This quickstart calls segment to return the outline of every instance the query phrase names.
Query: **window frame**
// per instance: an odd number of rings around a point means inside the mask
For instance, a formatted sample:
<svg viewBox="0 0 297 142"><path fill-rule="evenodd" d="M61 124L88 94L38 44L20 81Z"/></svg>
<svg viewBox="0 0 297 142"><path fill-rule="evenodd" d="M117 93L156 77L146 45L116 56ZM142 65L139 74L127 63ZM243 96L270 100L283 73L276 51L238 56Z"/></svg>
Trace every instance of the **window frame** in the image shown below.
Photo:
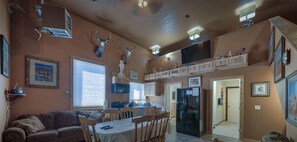
<svg viewBox="0 0 297 142"><path fill-rule="evenodd" d="M145 83L143 82L131 81L129 81L130 88L131 86L130 84L131 82L134 83L143 84L143 88L144 86L143 91L143 99L137 100L138 101L142 100L140 101L146 100L146 96L144 92L145 90ZM137 101L135 99L131 100L130 99L130 94L129 92L129 101ZM131 88L130 89L130 91L131 93Z"/></svg>
<svg viewBox="0 0 297 142"><path fill-rule="evenodd" d="M74 60L79 60L85 62L87 62L103 66L105 67L105 101L107 101L107 66L105 64L88 59L83 58L76 56L71 55L70 58L70 73L69 80L70 78L69 82L70 81L69 86L69 90L68 94L66 90L66 95L67 93L70 99L70 103L69 104L70 110L86 110L99 109L103 109L104 107L105 106L93 107L74 107L73 103L74 99L73 94L73 73L74 65L73 67Z"/></svg>

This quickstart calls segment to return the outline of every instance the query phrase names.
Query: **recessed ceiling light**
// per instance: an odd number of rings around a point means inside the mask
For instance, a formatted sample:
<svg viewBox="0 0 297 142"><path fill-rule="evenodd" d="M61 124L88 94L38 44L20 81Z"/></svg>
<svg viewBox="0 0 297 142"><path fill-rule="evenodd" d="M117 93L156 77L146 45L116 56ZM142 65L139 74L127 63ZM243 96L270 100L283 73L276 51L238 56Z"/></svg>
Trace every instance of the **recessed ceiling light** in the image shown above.
<svg viewBox="0 0 297 142"><path fill-rule="evenodd" d="M148 4L147 0L138 0L138 6L142 8L146 7Z"/></svg>
<svg viewBox="0 0 297 142"><path fill-rule="evenodd" d="M253 6L250 6L246 8L241 10L240 13L240 19L239 17L240 22L241 22L254 18L256 14L256 5L251 5Z"/></svg>
<svg viewBox="0 0 297 142"><path fill-rule="evenodd" d="M152 54L157 55L160 53L160 47L161 49L160 45L155 45L149 48L152 49Z"/></svg>
<svg viewBox="0 0 297 142"><path fill-rule="evenodd" d="M189 38L190 40L195 41L200 37L200 31L201 33L200 27L196 27L191 29L187 32L189 36Z"/></svg>

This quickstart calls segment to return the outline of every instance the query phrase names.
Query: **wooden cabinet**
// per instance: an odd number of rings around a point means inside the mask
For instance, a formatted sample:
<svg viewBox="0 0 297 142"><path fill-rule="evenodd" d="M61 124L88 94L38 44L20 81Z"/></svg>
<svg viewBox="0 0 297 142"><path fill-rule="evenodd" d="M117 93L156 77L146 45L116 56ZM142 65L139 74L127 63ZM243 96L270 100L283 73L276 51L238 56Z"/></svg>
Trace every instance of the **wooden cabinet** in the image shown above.
<svg viewBox="0 0 297 142"><path fill-rule="evenodd" d="M158 82L148 82L150 83L145 83L144 88L144 92L145 96L157 96L161 95L158 93L160 92L159 90L159 86Z"/></svg>

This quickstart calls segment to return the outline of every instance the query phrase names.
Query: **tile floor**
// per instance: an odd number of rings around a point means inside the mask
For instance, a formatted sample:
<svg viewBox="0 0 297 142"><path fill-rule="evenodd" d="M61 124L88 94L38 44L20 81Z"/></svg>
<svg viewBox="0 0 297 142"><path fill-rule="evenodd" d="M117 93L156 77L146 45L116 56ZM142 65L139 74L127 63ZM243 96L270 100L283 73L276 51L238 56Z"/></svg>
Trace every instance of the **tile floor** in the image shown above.
<svg viewBox="0 0 297 142"><path fill-rule="evenodd" d="M215 134L206 134L201 137L202 138L195 137L181 133L177 133L176 131L175 120L172 120L170 121L171 125L171 132L170 134L166 133L166 142L206 142L211 141L215 138L218 138L220 142L243 142L240 140L235 138L229 137L224 136Z"/></svg>
<svg viewBox="0 0 297 142"><path fill-rule="evenodd" d="M235 122L225 121L222 122L213 129L213 133L219 135L221 135L235 138L239 138L239 124Z"/></svg>

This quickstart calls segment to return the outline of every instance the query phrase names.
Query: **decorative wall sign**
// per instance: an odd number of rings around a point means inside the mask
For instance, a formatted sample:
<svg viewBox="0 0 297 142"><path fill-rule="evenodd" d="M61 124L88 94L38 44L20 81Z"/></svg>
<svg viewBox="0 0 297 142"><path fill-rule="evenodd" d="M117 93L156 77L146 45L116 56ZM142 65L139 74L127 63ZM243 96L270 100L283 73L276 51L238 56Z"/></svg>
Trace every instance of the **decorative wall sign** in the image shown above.
<svg viewBox="0 0 297 142"><path fill-rule="evenodd" d="M295 71L295 72L288 76L286 80L286 85L287 89L286 94L286 120L292 124L297 127L297 71Z"/></svg>
<svg viewBox="0 0 297 142"><path fill-rule="evenodd" d="M1 74L8 78L9 77L10 69L10 61L9 46L7 41L3 35L0 35L0 41L1 57Z"/></svg>
<svg viewBox="0 0 297 142"><path fill-rule="evenodd" d="M201 85L201 76L197 76L199 77L192 77L188 79L188 86L191 87L200 87Z"/></svg>
<svg viewBox="0 0 297 142"><path fill-rule="evenodd" d="M39 58L38 57L26 56L26 86L31 87L53 88L58 88L58 80L59 66L59 62L51 60Z"/></svg>
<svg viewBox="0 0 297 142"><path fill-rule="evenodd" d="M274 59L275 49L275 27L273 26L271 31L270 34L269 41L269 45L268 60L268 65L271 65Z"/></svg>
<svg viewBox="0 0 297 142"><path fill-rule="evenodd" d="M284 37L281 37L281 38L277 46L275 54L274 63L274 82L276 83L282 80L285 76L285 69L284 65L282 61L282 56L284 52L285 45L285 41Z"/></svg>
<svg viewBox="0 0 297 142"><path fill-rule="evenodd" d="M252 82L251 89L252 91L251 96L254 97L269 97L270 93L270 86L269 88L270 83L268 82L254 82L253 84Z"/></svg>

